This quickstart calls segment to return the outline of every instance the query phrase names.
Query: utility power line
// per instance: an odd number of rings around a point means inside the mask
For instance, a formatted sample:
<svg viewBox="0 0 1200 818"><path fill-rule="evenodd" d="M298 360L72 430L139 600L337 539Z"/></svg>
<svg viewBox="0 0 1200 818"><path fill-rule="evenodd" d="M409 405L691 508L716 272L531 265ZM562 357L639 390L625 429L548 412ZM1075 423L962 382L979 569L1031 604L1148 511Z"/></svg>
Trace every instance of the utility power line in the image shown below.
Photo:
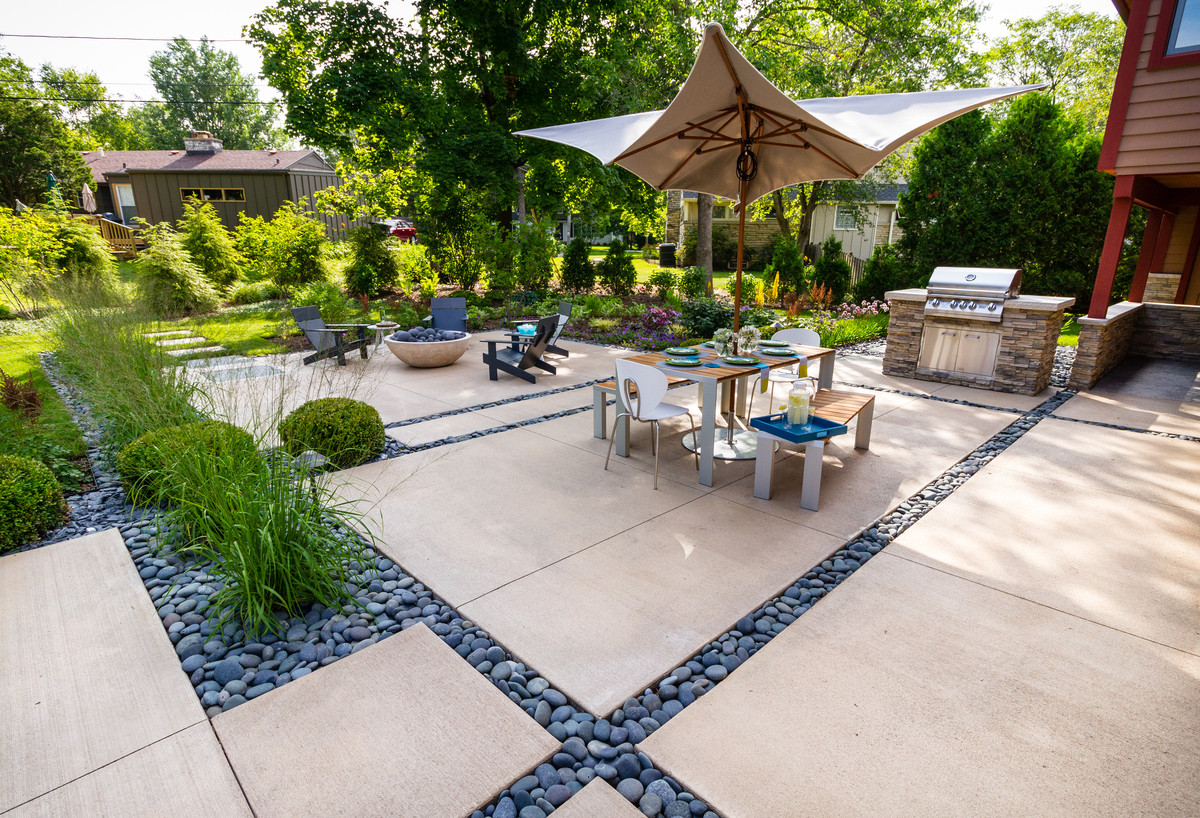
<svg viewBox="0 0 1200 818"><path fill-rule="evenodd" d="M163 42L172 42L179 39L194 43L202 42L217 43L244 43L249 42L243 38L225 39L212 39L206 38L196 39L175 37L169 38L134 37L112 37L81 35L17 34L0 34L0 38L5 37L16 38L51 39L90 40L107 41Z"/></svg>
<svg viewBox="0 0 1200 818"><path fill-rule="evenodd" d="M202 83L198 84L183 82L178 83L163 83L167 87L204 88L241 88L245 87L262 88L272 87L265 84L252 84L248 86L232 83ZM39 80L9 80L8 84L47 85L53 86L68 85L92 85L91 80L77 80L62 79L53 81ZM125 82L110 83L97 80L96 84L103 86L120 86L159 87L157 83L141 82L137 83Z"/></svg>
<svg viewBox="0 0 1200 818"><path fill-rule="evenodd" d="M275 101L232 101L210 100L174 100L110 99L63 97L24 96L0 95L0 99L5 100L96 103L106 102L111 103L144 103L151 102L170 105L204 104L209 105L257 105L262 106L275 105Z"/></svg>

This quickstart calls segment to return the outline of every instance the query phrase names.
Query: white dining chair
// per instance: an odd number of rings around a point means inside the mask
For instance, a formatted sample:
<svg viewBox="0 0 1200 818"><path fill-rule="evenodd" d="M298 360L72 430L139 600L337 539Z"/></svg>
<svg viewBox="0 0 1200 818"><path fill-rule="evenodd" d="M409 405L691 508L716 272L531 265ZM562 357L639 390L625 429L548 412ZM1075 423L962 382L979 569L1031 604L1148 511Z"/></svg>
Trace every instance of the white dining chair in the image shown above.
<svg viewBox="0 0 1200 818"><path fill-rule="evenodd" d="M659 420L686 414L692 426L693 438L695 438L695 423L690 411L685 407L663 402L668 388L668 382L665 373L653 366L617 359L616 363L616 384L619 396L623 405L615 418L604 469L608 469L618 424L622 417L650 423L652 427L652 451L655 457L654 489L657 491L659 455ZM696 468L700 468L698 446L695 452Z"/></svg>
<svg viewBox="0 0 1200 818"><path fill-rule="evenodd" d="M773 335L771 339L789 343L816 347L820 347L820 336L815 330L802 328L781 329ZM770 412L775 410L774 389L777 383L792 383L800 377L790 366L768 370L768 381L770 388ZM747 406L746 419L747 425L752 415L752 409L754 396L760 385L762 376L761 372L751 383Z"/></svg>

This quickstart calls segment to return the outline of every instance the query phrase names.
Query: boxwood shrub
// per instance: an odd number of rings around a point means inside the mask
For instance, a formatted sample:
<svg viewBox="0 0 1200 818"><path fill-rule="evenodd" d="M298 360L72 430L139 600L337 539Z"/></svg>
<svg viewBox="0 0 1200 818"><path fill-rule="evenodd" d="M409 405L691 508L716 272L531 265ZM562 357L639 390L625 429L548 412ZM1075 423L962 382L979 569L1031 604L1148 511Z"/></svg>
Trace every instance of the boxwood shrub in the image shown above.
<svg viewBox="0 0 1200 818"><path fill-rule="evenodd" d="M0 455L0 552L10 550L35 540L67 518L67 507L63 499L61 488L51 471L38 461L20 456Z"/></svg>
<svg viewBox="0 0 1200 818"><path fill-rule="evenodd" d="M336 468L346 468L361 464L377 456L383 451L385 443L384 427L377 411L368 404L348 398L322 398L307 402L289 414L280 424L279 433L287 452L295 457L307 449L323 454Z"/></svg>
<svg viewBox="0 0 1200 818"><path fill-rule="evenodd" d="M248 432L234 425L218 421L201 421L192 423L162 428L146 433L122 449L117 458L117 467L126 490L132 501L140 505L156 504L168 501L178 501L186 487L185 482L173 467L187 451L200 450L214 458L229 453L253 453L256 447L254 439Z"/></svg>

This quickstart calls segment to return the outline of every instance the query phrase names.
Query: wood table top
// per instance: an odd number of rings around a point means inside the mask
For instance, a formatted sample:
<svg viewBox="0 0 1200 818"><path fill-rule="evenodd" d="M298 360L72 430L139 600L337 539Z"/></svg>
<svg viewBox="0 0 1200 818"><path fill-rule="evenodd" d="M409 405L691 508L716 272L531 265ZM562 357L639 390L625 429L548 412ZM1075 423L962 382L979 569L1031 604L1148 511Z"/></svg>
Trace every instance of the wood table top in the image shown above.
<svg viewBox="0 0 1200 818"><path fill-rule="evenodd" d="M657 366L663 361L672 357L661 352L646 352L624 357L624 359L653 366L674 373L679 377L691 379L708 379L724 382L756 374L760 371L759 366L741 366L724 364L718 367L708 367L703 365L695 367L675 367ZM752 353L745 356L755 358L762 364L772 369L793 365L799 361L797 356L784 356L756 355ZM791 347L804 355L810 363L835 353L835 349L794 344ZM716 352L710 348L699 346L697 356L705 363L717 360Z"/></svg>

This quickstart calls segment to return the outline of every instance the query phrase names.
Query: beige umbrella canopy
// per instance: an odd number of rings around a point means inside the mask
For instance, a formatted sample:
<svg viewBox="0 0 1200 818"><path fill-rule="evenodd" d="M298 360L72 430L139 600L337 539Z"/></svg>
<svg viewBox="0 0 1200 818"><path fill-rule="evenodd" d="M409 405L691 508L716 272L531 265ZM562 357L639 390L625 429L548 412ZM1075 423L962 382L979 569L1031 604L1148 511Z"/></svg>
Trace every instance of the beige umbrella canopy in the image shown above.
<svg viewBox="0 0 1200 818"><path fill-rule="evenodd" d="M772 84L731 44L719 23L707 25L700 50L686 82L665 110L515 132L584 149L606 164L620 164L658 190L681 189L704 192L738 201L739 224L735 310L735 331L740 317L745 205L785 186L816 180L858 179L899 146L935 126L983 105L1046 86L1040 85L812 99L793 101Z"/></svg>
<svg viewBox="0 0 1200 818"><path fill-rule="evenodd" d="M94 213L97 207L94 195L88 184L84 182L81 192L81 205L83 210L88 213Z"/></svg>

